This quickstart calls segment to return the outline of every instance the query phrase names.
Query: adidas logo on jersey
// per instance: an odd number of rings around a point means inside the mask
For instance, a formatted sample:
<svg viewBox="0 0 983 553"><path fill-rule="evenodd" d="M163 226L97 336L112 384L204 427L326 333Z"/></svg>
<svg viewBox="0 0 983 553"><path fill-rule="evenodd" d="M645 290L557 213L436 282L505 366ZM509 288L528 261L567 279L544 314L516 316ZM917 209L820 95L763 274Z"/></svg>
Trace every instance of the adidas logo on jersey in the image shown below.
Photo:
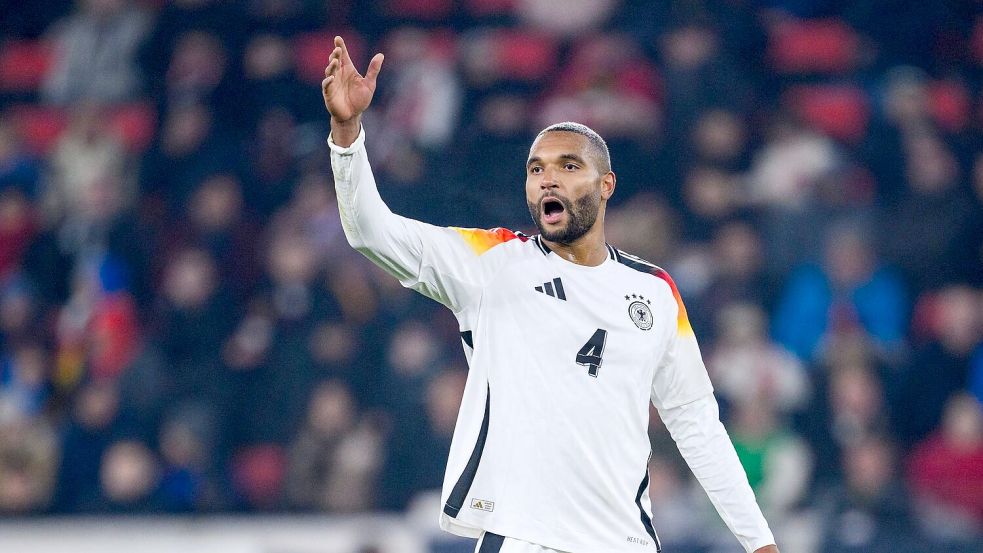
<svg viewBox="0 0 983 553"><path fill-rule="evenodd" d="M494 511L494 502L490 501L473 498L470 506L474 509L490 512Z"/></svg>
<svg viewBox="0 0 983 553"><path fill-rule="evenodd" d="M561 280L558 276L550 282L546 282L539 286L533 287L536 291L564 301L566 301L566 297Z"/></svg>

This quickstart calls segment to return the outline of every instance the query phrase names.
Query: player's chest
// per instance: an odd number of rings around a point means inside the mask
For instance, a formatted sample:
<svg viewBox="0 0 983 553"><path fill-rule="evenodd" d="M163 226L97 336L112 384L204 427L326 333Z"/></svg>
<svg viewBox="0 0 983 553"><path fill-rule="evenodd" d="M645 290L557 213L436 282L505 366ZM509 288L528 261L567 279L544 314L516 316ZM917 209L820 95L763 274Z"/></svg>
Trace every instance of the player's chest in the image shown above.
<svg viewBox="0 0 983 553"><path fill-rule="evenodd" d="M516 348L539 365L557 366L566 371L582 371L585 376L602 379L636 378L647 372L659 357L664 327L671 315L657 311L664 302L656 301L657 288L645 282L652 277L633 278L629 271L620 271L615 267L584 269L534 262L505 271L484 292L481 320L490 325L507 325L508 330L500 334L516 341Z"/></svg>

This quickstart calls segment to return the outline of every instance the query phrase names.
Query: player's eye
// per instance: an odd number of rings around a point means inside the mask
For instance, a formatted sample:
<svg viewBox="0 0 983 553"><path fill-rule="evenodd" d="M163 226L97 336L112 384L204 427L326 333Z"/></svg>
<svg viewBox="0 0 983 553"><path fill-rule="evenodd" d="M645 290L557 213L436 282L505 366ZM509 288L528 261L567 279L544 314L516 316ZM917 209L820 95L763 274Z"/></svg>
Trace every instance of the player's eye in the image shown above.
<svg viewBox="0 0 983 553"><path fill-rule="evenodd" d="M564 165L564 169L568 171L574 171L580 168L579 167L579 166L573 163L568 163Z"/></svg>
<svg viewBox="0 0 983 553"><path fill-rule="evenodd" d="M538 166L534 166L530 167L529 172L532 174L540 174L542 171L542 167Z"/></svg>

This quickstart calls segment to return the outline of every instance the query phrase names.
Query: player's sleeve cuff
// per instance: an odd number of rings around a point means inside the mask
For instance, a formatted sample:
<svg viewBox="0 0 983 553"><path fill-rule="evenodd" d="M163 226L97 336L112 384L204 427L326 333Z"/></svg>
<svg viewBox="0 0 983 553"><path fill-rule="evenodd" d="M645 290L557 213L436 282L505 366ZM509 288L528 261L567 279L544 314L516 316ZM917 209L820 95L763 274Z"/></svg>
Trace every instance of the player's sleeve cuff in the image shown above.
<svg viewBox="0 0 983 553"><path fill-rule="evenodd" d="M365 136L364 126L360 126L359 133L355 141L349 146L347 148L339 146L333 141L333 138L330 133L327 142L329 147L333 153L340 155L351 155L364 146Z"/></svg>

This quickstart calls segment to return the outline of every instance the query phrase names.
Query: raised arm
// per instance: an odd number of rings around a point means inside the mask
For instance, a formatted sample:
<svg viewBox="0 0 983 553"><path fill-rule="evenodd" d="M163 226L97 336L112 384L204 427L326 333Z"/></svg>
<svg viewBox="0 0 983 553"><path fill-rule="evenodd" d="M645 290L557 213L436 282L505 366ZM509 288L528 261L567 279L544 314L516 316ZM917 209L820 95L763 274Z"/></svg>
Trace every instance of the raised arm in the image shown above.
<svg viewBox="0 0 983 553"><path fill-rule="evenodd" d="M322 83L322 91L325 105L331 117L331 161L342 225L350 245L399 280L404 285L440 302L457 312L468 306L479 294L483 271L476 259L492 244L505 239L503 232L438 227L393 214L379 194L365 148L365 132L361 126L361 115L371 104L384 55L376 54L372 59L364 77L356 71L343 40L337 37Z"/></svg>

